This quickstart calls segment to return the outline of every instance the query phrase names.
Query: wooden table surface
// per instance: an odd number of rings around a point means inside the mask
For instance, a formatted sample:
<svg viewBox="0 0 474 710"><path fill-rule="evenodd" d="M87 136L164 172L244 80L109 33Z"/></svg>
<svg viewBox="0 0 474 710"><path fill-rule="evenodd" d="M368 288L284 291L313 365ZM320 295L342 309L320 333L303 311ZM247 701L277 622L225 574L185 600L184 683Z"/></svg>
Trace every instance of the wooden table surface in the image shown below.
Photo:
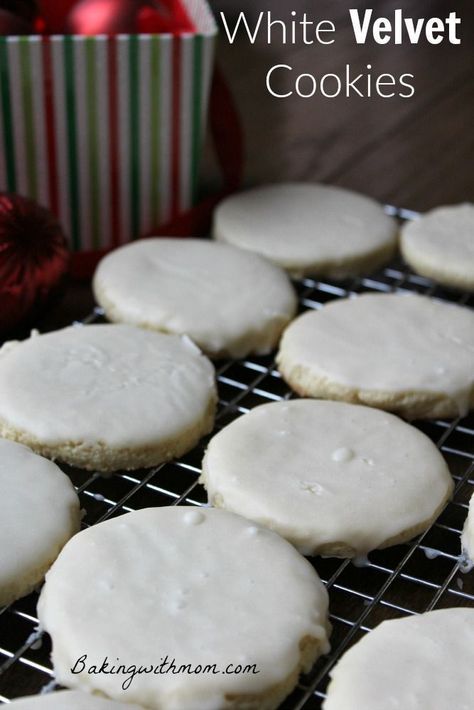
<svg viewBox="0 0 474 710"><path fill-rule="evenodd" d="M253 46L244 38L232 45L221 35L217 57L234 93L244 124L247 150L246 179L249 183L289 179L331 182L367 193L383 201L418 210L425 210L440 204L474 199L474 56L473 52L474 16L472 1L420 0L379 0L369 3L358 0L294 0L213 0L215 11L223 10L228 18L232 18L232 8L238 6L249 13L270 9L274 18L288 18L293 7L301 15L305 10L310 18L332 20L337 27L334 45L290 46L260 41ZM319 96L306 100L297 96L284 99L273 98L265 89L266 72L276 63L292 66L294 77L303 72L344 74L345 64L350 64L356 74L371 64L373 74L389 72L397 76L405 72L414 74L416 91L414 98L326 98ZM394 8L401 8L408 17L445 17L454 10L461 19L461 46L444 44L433 46L427 43L379 46L373 42L365 46L355 44L348 9L373 7L375 16L393 17Z"/></svg>

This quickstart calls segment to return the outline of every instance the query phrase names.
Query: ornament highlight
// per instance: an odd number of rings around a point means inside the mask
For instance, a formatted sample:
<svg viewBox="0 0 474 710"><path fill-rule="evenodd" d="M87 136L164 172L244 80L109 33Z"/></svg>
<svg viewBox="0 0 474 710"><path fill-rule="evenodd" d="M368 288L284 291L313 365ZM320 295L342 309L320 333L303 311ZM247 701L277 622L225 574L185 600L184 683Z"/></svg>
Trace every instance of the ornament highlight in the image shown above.
<svg viewBox="0 0 474 710"><path fill-rule="evenodd" d="M66 27L67 33L85 35L132 33L137 32L137 15L140 7L143 3L138 0L79 0L73 7L67 18Z"/></svg>

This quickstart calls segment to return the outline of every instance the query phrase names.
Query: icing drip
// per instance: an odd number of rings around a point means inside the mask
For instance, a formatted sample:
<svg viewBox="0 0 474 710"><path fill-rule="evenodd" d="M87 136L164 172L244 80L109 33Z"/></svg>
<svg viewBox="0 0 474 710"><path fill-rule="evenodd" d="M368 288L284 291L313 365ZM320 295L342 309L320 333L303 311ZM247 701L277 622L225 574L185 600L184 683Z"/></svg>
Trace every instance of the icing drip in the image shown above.
<svg viewBox="0 0 474 710"><path fill-rule="evenodd" d="M351 449L344 447L337 449L333 452L331 457L333 461L340 462L347 462L351 461L354 457L354 453Z"/></svg>
<svg viewBox="0 0 474 710"><path fill-rule="evenodd" d="M183 520L186 525L194 526L202 524L205 520L204 514L198 510L190 510L184 515Z"/></svg>

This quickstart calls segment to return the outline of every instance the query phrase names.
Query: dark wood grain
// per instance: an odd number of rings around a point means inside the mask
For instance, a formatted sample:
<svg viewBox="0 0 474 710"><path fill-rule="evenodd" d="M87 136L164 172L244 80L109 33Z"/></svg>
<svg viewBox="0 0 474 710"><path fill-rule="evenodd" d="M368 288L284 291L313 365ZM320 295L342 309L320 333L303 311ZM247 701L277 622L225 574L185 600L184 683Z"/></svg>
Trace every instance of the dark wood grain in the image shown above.
<svg viewBox="0 0 474 710"><path fill-rule="evenodd" d="M382 0L371 5L377 14L389 16L395 8L401 8L411 17L445 16L455 10L462 19L461 46L419 44L357 46L354 40L347 10L352 7L366 8L371 4L343 0L296 1L290 4L285 0L240 0L214 0L214 7L232 17L232 9L271 9L275 17L288 17L289 10L307 11L309 16L332 19L337 27L336 44L327 47L316 45L312 47L268 45L261 41L252 46L245 37L231 45L221 36L217 56L235 96L245 129L247 151L245 176L248 184L287 179L333 182L370 194L381 200L423 211L439 204L474 199L474 147L472 127L474 123L474 61L472 47L474 16L471 2L424 2L405 0L396 3ZM407 72L415 74L416 95L411 99L349 98L326 99L322 97L277 99L270 96L265 89L266 70L277 62L294 66L294 74L311 71L319 75L329 72L341 73L347 63L362 71L369 62L377 73L390 72L395 75ZM205 177L212 182L209 165Z"/></svg>

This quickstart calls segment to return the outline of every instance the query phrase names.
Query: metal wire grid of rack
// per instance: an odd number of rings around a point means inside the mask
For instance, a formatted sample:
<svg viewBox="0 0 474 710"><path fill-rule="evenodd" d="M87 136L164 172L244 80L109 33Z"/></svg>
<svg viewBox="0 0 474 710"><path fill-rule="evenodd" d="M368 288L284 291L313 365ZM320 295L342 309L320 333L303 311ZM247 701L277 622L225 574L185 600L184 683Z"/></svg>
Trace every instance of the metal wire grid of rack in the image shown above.
<svg viewBox="0 0 474 710"><path fill-rule="evenodd" d="M456 606L474 606L474 571L464 575L460 555L460 534L466 517L469 499L474 492L474 419L472 415L452 421L436 420L416 423L437 445L446 458L456 484L453 499L431 527L412 542L372 553L362 569L348 560L315 558L311 561L329 590L332 628L332 654L319 660L309 675L301 678L297 688L282 706L282 710L315 710L321 707L331 668L346 649L383 620L419 613L436 608ZM139 472L118 472L110 478L63 466L78 490L85 514L84 527L127 512L149 506L176 505L202 505L206 503L205 491L198 483L201 461L208 438L179 460ZM36 593L0 610L0 702L54 688L54 679L49 656L51 649L49 639L37 631ZM281 378L271 357L250 357L246 359L216 363L220 405L215 429L219 429L258 404L289 398L293 395ZM402 263L395 263L376 274L340 282L307 278L294 283L298 292L301 310L320 307L327 301L366 292L412 291L469 307L474 306L474 296L440 288L427 279L410 273ZM103 320L99 308L84 322L91 323ZM410 218L413 213L389 208L400 219Z"/></svg>

